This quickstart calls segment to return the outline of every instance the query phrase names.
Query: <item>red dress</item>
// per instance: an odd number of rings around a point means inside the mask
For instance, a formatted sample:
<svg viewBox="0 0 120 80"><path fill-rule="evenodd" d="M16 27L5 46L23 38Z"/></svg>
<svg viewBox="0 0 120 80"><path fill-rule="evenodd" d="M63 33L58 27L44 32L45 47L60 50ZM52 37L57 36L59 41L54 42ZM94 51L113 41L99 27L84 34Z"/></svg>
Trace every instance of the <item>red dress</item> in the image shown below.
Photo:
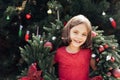
<svg viewBox="0 0 120 80"><path fill-rule="evenodd" d="M59 67L58 68L59 76L59 80L89 80L89 69L91 54L91 50L89 49L80 49L80 51L75 54L71 54L66 51L66 47L62 47L58 49L55 55L55 59L54 57L55 62L57 62Z"/></svg>

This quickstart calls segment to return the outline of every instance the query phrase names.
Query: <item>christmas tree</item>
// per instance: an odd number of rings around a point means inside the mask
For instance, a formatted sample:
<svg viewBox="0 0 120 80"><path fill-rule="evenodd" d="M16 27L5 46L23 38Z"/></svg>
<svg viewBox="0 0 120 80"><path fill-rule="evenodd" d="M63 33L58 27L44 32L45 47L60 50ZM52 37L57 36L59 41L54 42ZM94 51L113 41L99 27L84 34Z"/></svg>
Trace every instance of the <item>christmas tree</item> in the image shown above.
<svg viewBox="0 0 120 80"><path fill-rule="evenodd" d="M1 0L0 3L1 4L0 9L0 34L0 38L1 46L0 44L1 61L0 66L1 64L1 75L6 75L6 76L10 73L14 71L17 71L14 73L21 71L20 67L21 69L25 68L23 67L25 64L25 67L29 65L30 66L33 62L31 61L24 64L24 58L25 57L21 58L21 53L19 47L23 47L27 44L31 45L32 44L28 41L33 39L34 42L34 38L32 36L32 33L34 33L34 37L37 35L43 42L41 45L46 44L44 43L48 42L52 43L52 50L50 50L50 53L53 52L51 55L53 55L55 48L56 49L62 44L60 36L60 32L63 27L70 18L71 17L78 14L83 14L89 18L91 22L94 26L99 26L97 30L103 30L103 34L95 32L100 36L96 36L93 40L98 41L95 39L98 39L102 41L99 43L95 42L94 44L98 45L97 46L93 45L97 49L99 48L97 47L102 45L102 46L110 40L110 42L111 43L107 44L110 48L106 49L105 48L105 53L107 49L107 53L110 49L111 54L114 54L112 51L118 52L119 54L119 48L115 47L115 51L114 49L113 51L111 47L115 43L119 43L119 26L119 20L120 22L119 15L120 10L119 7L120 1L118 0L91 0L64 0L65 1L57 0L49 0L51 1L45 0L14 0L10 1L6 0ZM99 51L96 50L94 51L98 53L93 53L96 55L95 59L99 57ZM104 73L98 72L91 75L92 76L101 74L103 77ZM113 56L115 57L115 61L114 65L113 69L108 72L112 72L112 71L115 67L117 60L115 55ZM108 41L108 37L106 41L106 38L104 35L108 36L114 34L115 34L115 36L111 36L109 40ZM113 42L115 41L110 39L112 39L117 38L118 42ZM102 59L100 56L100 60L97 62L101 62L101 64L100 65L104 63L104 60L102 63L101 60ZM113 55L108 55L108 57L112 57ZM103 37L105 40L104 40L99 37ZM46 27L45 26L43 30L43 25L47 26ZM51 25L49 24L51 21ZM100 54L101 53L104 52L103 50ZM99 66L98 69L99 67L101 71L101 69ZM106 70L105 75L107 72ZM57 19L56 21L54 20ZM19 68L20 70L17 69Z"/></svg>

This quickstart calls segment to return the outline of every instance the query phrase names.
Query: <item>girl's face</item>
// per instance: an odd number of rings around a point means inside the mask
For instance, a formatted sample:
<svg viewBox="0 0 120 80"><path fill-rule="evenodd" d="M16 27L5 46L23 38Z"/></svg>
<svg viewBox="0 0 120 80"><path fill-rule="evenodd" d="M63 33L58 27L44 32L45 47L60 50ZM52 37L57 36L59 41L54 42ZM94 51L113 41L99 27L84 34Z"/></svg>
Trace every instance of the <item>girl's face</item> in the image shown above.
<svg viewBox="0 0 120 80"><path fill-rule="evenodd" d="M72 29L71 27L70 34L70 40L71 38L70 46L79 48L80 46L84 44L87 38L88 33L87 30L86 25L84 24L80 24L76 26L75 25Z"/></svg>

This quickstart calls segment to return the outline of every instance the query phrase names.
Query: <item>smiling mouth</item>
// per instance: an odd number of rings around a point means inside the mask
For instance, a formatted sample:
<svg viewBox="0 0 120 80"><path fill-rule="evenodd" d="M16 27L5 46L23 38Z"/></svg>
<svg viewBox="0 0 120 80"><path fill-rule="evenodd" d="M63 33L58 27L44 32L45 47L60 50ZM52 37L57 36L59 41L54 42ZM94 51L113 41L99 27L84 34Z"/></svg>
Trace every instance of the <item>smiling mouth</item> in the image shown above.
<svg viewBox="0 0 120 80"><path fill-rule="evenodd" d="M82 41L74 40L74 42L79 43L83 42Z"/></svg>

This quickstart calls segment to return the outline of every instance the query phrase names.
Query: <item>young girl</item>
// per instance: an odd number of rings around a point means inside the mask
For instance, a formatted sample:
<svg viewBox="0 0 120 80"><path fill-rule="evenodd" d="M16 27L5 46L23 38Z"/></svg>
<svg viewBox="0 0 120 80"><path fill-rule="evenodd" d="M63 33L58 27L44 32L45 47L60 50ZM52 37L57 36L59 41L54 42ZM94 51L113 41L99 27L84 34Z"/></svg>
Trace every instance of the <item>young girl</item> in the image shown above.
<svg viewBox="0 0 120 80"><path fill-rule="evenodd" d="M57 49L54 59L54 62L57 63L58 63L58 68L59 80L89 80L89 66L91 65L92 68L95 69L95 64L93 59L91 59L91 53L92 53L90 48L91 46L91 24L90 22L85 16L81 15L77 15L70 19L63 29L62 36L63 42L65 42L66 46L63 46Z"/></svg>

